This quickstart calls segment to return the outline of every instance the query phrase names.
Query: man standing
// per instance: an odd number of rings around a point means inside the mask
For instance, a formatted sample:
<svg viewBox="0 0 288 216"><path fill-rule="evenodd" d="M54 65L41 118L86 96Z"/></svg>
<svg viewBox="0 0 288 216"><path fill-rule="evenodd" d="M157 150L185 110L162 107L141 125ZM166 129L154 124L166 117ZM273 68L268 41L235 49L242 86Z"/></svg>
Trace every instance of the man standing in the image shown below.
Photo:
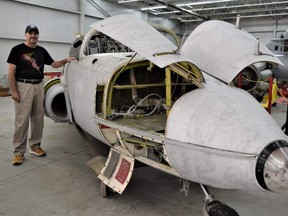
<svg viewBox="0 0 288 216"><path fill-rule="evenodd" d="M44 65L50 65L54 68L58 68L75 59L76 58L67 58L60 61L54 61L46 49L37 45L39 34L38 28L34 25L27 25L25 32L26 42L13 47L8 57L7 61L9 65L8 70L8 76L11 90L12 98L15 102L15 128L13 140L14 150L14 155L12 161L12 165L19 165L23 163L24 159L24 155L27 149L26 145L28 136L29 120L30 118L31 135L29 139L29 144L30 148L29 153L38 156L45 156L46 152L40 147L42 137L44 122L44 109L43 105L44 101L44 89L42 81L44 77Z"/></svg>

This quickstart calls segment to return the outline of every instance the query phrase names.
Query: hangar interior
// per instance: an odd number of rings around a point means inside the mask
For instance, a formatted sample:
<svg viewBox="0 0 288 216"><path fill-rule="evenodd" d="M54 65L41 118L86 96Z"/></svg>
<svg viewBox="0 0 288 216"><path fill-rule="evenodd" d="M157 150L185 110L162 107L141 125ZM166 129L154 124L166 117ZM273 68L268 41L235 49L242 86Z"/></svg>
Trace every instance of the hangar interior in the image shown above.
<svg viewBox="0 0 288 216"><path fill-rule="evenodd" d="M93 171L85 164L91 157L89 151L75 127L68 125L56 124L50 119L45 119L44 148L48 148L48 158L34 158L29 155L24 167L11 167L12 143L14 122L13 103L9 96L0 98L0 129L0 163L2 168L0 174L0 193L7 195L0 198L0 215L115 215L188 215L200 215L202 210L202 193L197 184L192 183L188 197L183 196L178 189L178 179L145 167L141 167L137 170L127 191L122 195L113 195L105 200L101 195L99 180ZM8 69L7 58L12 47L17 44L24 42L24 29L29 24L35 24L40 30L39 45L44 46L55 60L68 57L71 44L77 37L85 35L89 31L92 24L109 17L121 14L132 14L147 22L161 25L174 31L183 42L197 26L208 20L221 20L235 25L239 15L241 28L260 39L264 44L268 44L271 40L282 37L288 29L288 1L278 0L148 0L0 0L0 7L0 73L0 88L9 88L7 73ZM278 194L262 192L256 193L248 191L221 190L212 188L213 193L225 202L229 202L242 215L285 215L287 194ZM152 70L159 75L156 79L149 77L149 73L143 74L143 68L150 65L145 61L129 70L134 70L138 80L143 80L143 84L151 83L151 88L147 89L139 88L139 95L148 95L150 89L156 89L158 94L164 97L165 89L160 86L154 86L166 79L163 70L156 67ZM115 82L114 98L111 103L120 110L122 106L130 106L133 102L129 101L133 92L126 90L131 74L127 69ZM272 110L272 115L281 127L284 123L286 116L286 104L278 104ZM61 72L62 68L56 69L45 65L45 72ZM188 91L197 88L197 85L184 83ZM183 87L176 89L175 97L181 96ZM100 102L95 108L98 113L102 110ZM178 75L172 75L172 81L178 79ZM163 124L157 130L163 134ZM104 94L101 90L96 94Z"/></svg>
<svg viewBox="0 0 288 216"><path fill-rule="evenodd" d="M41 45L45 46L55 59L61 59L68 55L71 44L78 34L85 35L90 29L90 25L104 18L120 14L134 14L139 17L148 22L160 24L174 31L180 38L188 36L196 26L208 19L216 19L223 20L230 23L235 24L237 15L241 15L241 27L253 35L259 37L261 41L265 44L269 43L271 39L278 38L287 31L287 9L288 5L287 1L260 0L252 1L237 0L213 1L197 1L175 0L163 1L145 0L141 1L131 0L67 0L56 1L34 0L4 0L0 2L1 17L0 42L1 47L0 54L1 62L6 62L11 46L24 40L24 28L30 23L34 24L40 28L40 37L39 41ZM7 64L0 64L0 77L2 78L6 74L7 68ZM46 67L46 71L54 71L52 68Z"/></svg>

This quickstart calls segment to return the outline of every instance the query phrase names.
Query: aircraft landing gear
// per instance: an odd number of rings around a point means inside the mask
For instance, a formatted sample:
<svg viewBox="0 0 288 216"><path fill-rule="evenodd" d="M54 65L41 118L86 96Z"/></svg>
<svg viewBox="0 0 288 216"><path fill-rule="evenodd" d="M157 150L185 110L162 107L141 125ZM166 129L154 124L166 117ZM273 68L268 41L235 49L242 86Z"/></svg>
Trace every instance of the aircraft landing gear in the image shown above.
<svg viewBox="0 0 288 216"><path fill-rule="evenodd" d="M117 194L116 191L115 191L108 186L104 183L101 181L100 186L100 192L103 198L106 198L114 195Z"/></svg>
<svg viewBox="0 0 288 216"><path fill-rule="evenodd" d="M203 216L224 216L222 215L229 216L239 216L239 215L235 210L228 206L224 204L219 201L215 200L212 194L211 195L207 187L207 186L200 184L201 187L205 195L204 201L203 212Z"/></svg>
<svg viewBox="0 0 288 216"><path fill-rule="evenodd" d="M100 190L102 197L107 197L109 194L109 188L106 184L105 185L102 181L100 185Z"/></svg>

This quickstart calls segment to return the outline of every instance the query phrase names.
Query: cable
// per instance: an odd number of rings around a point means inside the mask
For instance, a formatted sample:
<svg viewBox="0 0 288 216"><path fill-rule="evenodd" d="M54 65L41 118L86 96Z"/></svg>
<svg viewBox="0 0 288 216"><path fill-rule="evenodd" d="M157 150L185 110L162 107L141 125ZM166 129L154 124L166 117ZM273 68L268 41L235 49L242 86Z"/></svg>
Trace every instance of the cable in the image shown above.
<svg viewBox="0 0 288 216"><path fill-rule="evenodd" d="M276 85L276 88L281 95L284 99L286 102L287 104L288 102L287 98L282 94L282 93L278 87L278 85Z"/></svg>
<svg viewBox="0 0 288 216"><path fill-rule="evenodd" d="M118 116L121 116L126 117L124 116L132 117L132 118L136 115L135 110L136 112L137 107L141 106L141 102L142 103L148 98L152 96L156 96L159 97L160 100L158 102L155 106L153 110L151 112L141 115L144 117L150 116L151 115L159 108L162 103L163 99L162 98L159 94L153 93L148 95L142 99L135 105L130 106L126 113L112 113L108 118L111 120ZM151 106L151 103L150 105L147 106ZM122 106L121 110L123 108Z"/></svg>

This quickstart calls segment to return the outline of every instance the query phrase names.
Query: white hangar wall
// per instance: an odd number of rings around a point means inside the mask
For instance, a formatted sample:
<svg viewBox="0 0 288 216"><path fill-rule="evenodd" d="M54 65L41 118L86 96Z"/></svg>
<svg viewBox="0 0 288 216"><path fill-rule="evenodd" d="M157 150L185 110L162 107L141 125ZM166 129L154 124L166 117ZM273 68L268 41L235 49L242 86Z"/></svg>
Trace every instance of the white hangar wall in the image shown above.
<svg viewBox="0 0 288 216"><path fill-rule="evenodd" d="M247 20L243 20L243 28L250 33L255 36L259 36L260 40L265 44L269 43L271 39L278 38L283 34L285 33L288 28L288 17L283 17L282 19L276 20L275 20L270 17L270 18L263 19L257 18L259 19Z"/></svg>
<svg viewBox="0 0 288 216"><path fill-rule="evenodd" d="M90 25L106 17L127 13L131 14L132 13L146 21L161 24L172 29L180 34L182 30L178 23L163 19L155 18L151 17L147 14L134 10L125 7L120 5L108 2L104 0L0 0L0 59L0 79L7 75L8 67L7 58L12 47L25 41L25 29L28 24L34 24L38 27L40 32L39 41L39 45L44 46L55 60L59 60L67 57L69 52L70 46L78 33L85 34L90 30ZM52 71L58 71L62 69L55 69L49 66L45 66L45 72Z"/></svg>
<svg viewBox="0 0 288 216"><path fill-rule="evenodd" d="M40 32L39 45L44 46L50 53L55 60L61 58L63 58L68 55L67 49L70 45L78 29L78 23L79 9L77 4L77 0L45 1L36 0L24 1L11 1L2 0L0 3L0 44L1 48L0 53L0 78L7 74L8 65L6 62L10 51L13 46L25 42L25 29L28 24L34 24L38 27ZM65 8L59 6L59 2L63 3L64 1ZM61 10L57 9L58 6Z"/></svg>

